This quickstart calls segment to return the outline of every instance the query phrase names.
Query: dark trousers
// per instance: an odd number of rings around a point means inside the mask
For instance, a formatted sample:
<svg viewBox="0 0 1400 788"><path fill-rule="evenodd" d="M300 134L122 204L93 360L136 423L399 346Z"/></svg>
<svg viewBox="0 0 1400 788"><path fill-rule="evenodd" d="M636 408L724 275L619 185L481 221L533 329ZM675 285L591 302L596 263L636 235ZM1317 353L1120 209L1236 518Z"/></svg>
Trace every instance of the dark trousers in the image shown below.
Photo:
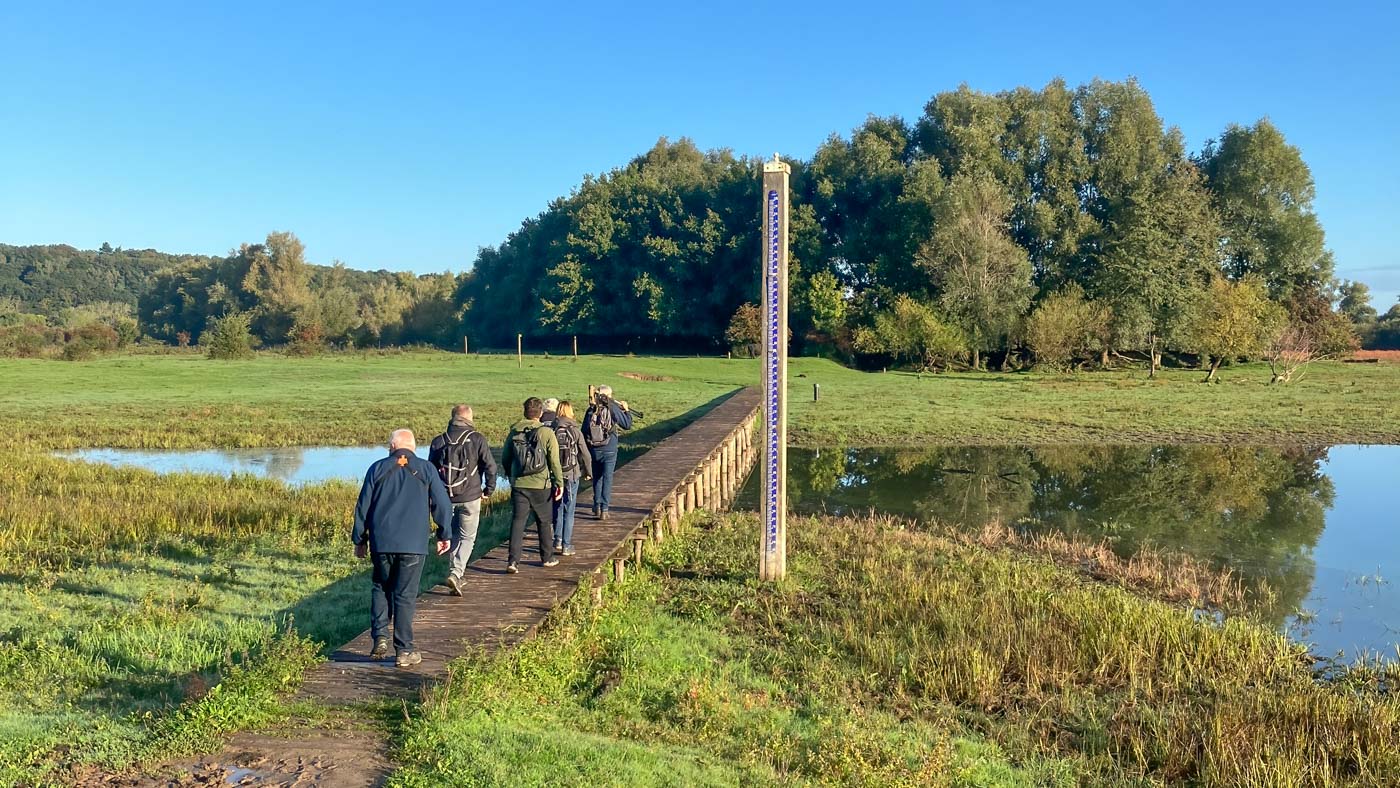
<svg viewBox="0 0 1400 788"><path fill-rule="evenodd" d="M610 451L605 448L592 449L593 501L592 508L595 515L609 510L613 476L618 457L616 449Z"/></svg>
<svg viewBox="0 0 1400 788"><path fill-rule="evenodd" d="M392 620L394 646L397 654L414 650L413 623L422 570L425 563L425 555L400 553L374 553L372 559L371 633L375 641L387 635Z"/></svg>
<svg viewBox="0 0 1400 788"><path fill-rule="evenodd" d="M542 489L524 489L513 487L511 493L513 515L509 551L509 563L514 564L519 562L523 546L524 533L529 516L533 513L537 521L541 558L542 562L549 562L553 557L553 535L552 490L548 488Z"/></svg>

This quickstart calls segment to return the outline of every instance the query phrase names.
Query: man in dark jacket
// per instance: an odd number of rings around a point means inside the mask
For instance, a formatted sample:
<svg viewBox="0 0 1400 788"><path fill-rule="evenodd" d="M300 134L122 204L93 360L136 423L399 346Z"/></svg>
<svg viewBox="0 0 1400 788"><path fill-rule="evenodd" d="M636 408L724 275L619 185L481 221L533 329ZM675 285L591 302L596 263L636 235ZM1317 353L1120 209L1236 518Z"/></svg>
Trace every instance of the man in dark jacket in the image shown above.
<svg viewBox="0 0 1400 788"><path fill-rule="evenodd" d="M496 488L496 466L487 440L473 425L473 409L464 403L454 406L446 432L434 438L430 444L429 461L437 470L446 487L453 506L453 530L449 573L445 582L455 595L462 596L462 580L473 551L478 531L482 500L491 496Z"/></svg>
<svg viewBox="0 0 1400 788"><path fill-rule="evenodd" d="M388 631L392 622L397 667L409 667L423 661L414 646L413 623L420 580L427 551L426 539L429 514L436 525L437 554L445 554L449 548L448 528L453 510L446 488L433 467L415 455L416 441L411 430L399 429L390 435L389 456L371 465L362 484L355 511L352 538L357 557L372 556L371 632L375 643L370 658L386 658L389 647Z"/></svg>
<svg viewBox="0 0 1400 788"><path fill-rule="evenodd" d="M629 430L634 424L625 402L612 400L612 387L605 385L597 387L595 396L585 414L582 431L592 456L593 498L592 513L595 518L608 520L613 476L617 460L618 448L618 429Z"/></svg>

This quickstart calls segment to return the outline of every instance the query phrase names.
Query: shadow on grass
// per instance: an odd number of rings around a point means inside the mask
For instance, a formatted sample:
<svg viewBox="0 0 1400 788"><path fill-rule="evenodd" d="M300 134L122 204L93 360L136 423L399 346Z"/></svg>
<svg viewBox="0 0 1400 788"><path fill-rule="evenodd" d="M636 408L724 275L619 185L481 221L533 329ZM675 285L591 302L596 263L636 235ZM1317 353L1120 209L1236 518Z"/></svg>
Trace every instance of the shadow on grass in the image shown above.
<svg viewBox="0 0 1400 788"><path fill-rule="evenodd" d="M645 424L622 435L620 440L618 465L623 465L652 448L657 444L695 422L738 393L742 389L734 389L680 415L654 423Z"/></svg>

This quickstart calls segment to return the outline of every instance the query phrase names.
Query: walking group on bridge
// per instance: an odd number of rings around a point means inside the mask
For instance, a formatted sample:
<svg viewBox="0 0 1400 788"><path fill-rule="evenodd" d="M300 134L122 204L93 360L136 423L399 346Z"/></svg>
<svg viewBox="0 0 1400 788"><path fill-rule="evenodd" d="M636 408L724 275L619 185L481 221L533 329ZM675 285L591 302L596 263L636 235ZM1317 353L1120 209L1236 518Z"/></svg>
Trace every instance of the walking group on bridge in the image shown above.
<svg viewBox="0 0 1400 788"><path fill-rule="evenodd" d="M430 518L437 526L433 536L437 555L451 554L446 584L457 597L463 594L465 573L475 547L482 505L496 491L498 467L486 438L473 426L473 408L462 403L453 407L447 430L432 439L427 460L418 457L415 434L409 429L395 430L390 436L388 456L369 466L359 493L351 538L358 558L371 557L371 659L387 659L392 644L398 667L410 667L423 661L414 644L412 625L420 581L430 545L424 534ZM513 512L506 573L518 574L525 532L532 515L537 527L541 565L549 568L575 553L573 542L576 501L581 481L592 481L594 519L608 520L620 430L632 429L634 415L625 401L613 400L610 386L599 386L590 394L590 403L580 424L570 401L530 397L523 402L523 417L512 425L501 451L499 474L508 481Z"/></svg>

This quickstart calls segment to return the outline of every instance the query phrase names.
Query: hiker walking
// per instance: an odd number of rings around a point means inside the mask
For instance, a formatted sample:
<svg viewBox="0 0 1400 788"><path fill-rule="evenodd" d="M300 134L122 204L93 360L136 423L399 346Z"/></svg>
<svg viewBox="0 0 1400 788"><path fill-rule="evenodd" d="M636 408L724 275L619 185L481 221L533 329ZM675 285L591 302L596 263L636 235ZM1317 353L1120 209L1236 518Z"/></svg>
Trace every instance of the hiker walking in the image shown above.
<svg viewBox="0 0 1400 788"><path fill-rule="evenodd" d="M611 386L598 386L585 415L582 431L592 459L593 494L592 515L598 519L608 519L613 476L617 460L618 448L618 429L632 429L633 421L626 402L613 400Z"/></svg>
<svg viewBox="0 0 1400 788"><path fill-rule="evenodd" d="M554 557L553 516L551 501L562 499L564 478L561 470L558 441L553 431L539 421L544 406L539 398L531 397L523 403L523 418L512 426L502 451L504 471L510 483L513 515L508 558L507 572L513 574L517 572L527 520L532 513L537 521L542 566L557 566L558 560Z"/></svg>
<svg viewBox="0 0 1400 788"><path fill-rule="evenodd" d="M564 477L563 494L553 503L554 531L554 549L556 555L571 556L575 554L572 539L576 500L580 482L591 479L590 458L579 424L575 420L572 403L566 400L558 403L553 429L559 448L561 469Z"/></svg>
<svg viewBox="0 0 1400 788"><path fill-rule="evenodd" d="M464 403L453 407L447 431L433 438L430 444L429 461L436 469L446 488L453 507L453 527L449 574L445 581L454 595L462 596L462 581L476 541L483 499L489 499L496 487L496 465L486 438L473 425L473 409Z"/></svg>
<svg viewBox="0 0 1400 788"><path fill-rule="evenodd" d="M413 625L420 579L426 558L429 515L436 526L436 551L440 556L449 550L448 527L453 510L446 488L433 467L415 455L416 441L412 430L398 429L390 435L389 456L372 464L365 475L356 506L351 537L357 558L372 557L371 631L374 643L371 659L385 659L390 647L388 632L392 625L397 667L409 667L423 661L414 644Z"/></svg>

